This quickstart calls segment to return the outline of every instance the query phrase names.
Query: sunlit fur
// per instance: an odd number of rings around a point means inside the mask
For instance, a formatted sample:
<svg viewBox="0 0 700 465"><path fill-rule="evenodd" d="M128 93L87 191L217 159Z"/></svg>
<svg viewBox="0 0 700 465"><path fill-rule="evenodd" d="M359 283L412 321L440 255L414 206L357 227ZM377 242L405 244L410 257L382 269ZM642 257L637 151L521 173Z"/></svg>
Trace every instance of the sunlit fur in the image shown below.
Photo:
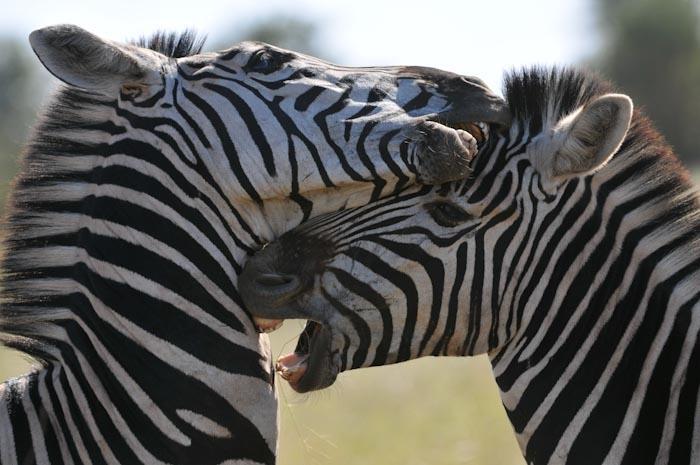
<svg viewBox="0 0 700 465"><path fill-rule="evenodd" d="M332 351L342 369L381 365L428 355L490 355L501 396L528 464L699 464L700 460L700 214L698 196L685 170L646 118L636 111L621 147L607 164L583 175L546 179L535 167L542 157L554 157L554 147L544 139L568 116L613 89L599 77L575 70L534 68L509 74L504 90L515 121L507 134L494 134L473 163L473 175L465 181L436 187L414 187L398 196L373 205L320 217L290 233L290 237L313 238L334 246L313 292L301 298L300 307L312 314L323 315L334 336ZM436 201L451 202L472 217L451 228L438 225L428 208Z"/></svg>
<svg viewBox="0 0 700 465"><path fill-rule="evenodd" d="M0 385L0 464L133 463L244 464L274 462L277 432L276 407L267 336L259 336L241 303L236 284L243 260L263 244L312 215L367 203L411 183L414 178L404 130L451 105L427 79L400 73L401 68L346 68L259 43L246 42L219 53L198 53L202 43L189 34L178 36L160 34L140 43L156 51L138 49L138 53L160 63L160 82L132 83L122 86L120 95L103 95L65 85L52 98L27 145L20 174L13 188L5 227L0 342L33 356L42 366L31 374ZM277 57L271 67L259 73L249 67L260 51ZM75 63L57 62L70 69Z"/></svg>

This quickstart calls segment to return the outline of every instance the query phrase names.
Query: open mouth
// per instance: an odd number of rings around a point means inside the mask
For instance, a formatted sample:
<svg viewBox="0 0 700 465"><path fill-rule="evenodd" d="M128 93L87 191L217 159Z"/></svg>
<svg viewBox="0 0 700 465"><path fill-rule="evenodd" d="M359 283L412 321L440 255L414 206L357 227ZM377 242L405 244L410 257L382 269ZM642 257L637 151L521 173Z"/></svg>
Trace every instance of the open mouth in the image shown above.
<svg viewBox="0 0 700 465"><path fill-rule="evenodd" d="M457 143L462 145L462 149L466 152L468 158L470 159L474 157L478 151L488 139L489 135L489 124L482 122L467 122L453 123L446 121L436 120L435 122L452 129L456 131L457 139Z"/></svg>
<svg viewBox="0 0 700 465"><path fill-rule="evenodd" d="M487 140L489 135L489 127L487 123L481 122L470 122L451 124L447 122L442 122L440 123L458 131L463 131L468 133L479 144L481 144Z"/></svg>
<svg viewBox="0 0 700 465"><path fill-rule="evenodd" d="M488 141L490 129L489 123L478 121L467 121L442 118L438 117L424 121L418 125L416 130L418 135L413 146L415 162L414 166L417 176L417 182L430 185L436 185L467 178L471 173L471 162L476 156L479 151Z"/></svg>
<svg viewBox="0 0 700 465"><path fill-rule="evenodd" d="M325 326L312 321L308 321L300 337L294 352L283 356L278 359L276 366L276 370L289 384L295 391L302 393L322 389L333 384L339 371L337 361L331 345L332 339L331 330Z"/></svg>

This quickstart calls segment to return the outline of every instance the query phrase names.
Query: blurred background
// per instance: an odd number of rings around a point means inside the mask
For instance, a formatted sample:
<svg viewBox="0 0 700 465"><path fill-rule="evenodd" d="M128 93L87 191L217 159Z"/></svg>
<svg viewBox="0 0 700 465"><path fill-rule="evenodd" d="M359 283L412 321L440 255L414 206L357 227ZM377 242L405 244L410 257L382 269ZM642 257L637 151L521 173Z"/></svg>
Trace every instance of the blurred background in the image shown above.
<svg viewBox="0 0 700 465"><path fill-rule="evenodd" d="M153 2L122 0L109 8L92 1L63 0L59 2L42 0L5 4L0 19L0 193L3 199L17 167L16 160L38 110L56 83L33 55L26 38L33 29L57 23L73 23L112 40L129 40L160 30L194 29L208 36L207 50L223 49L240 40L257 39L350 66L423 64L481 77L494 89L500 89L503 70L534 64L576 64L597 70L610 79L653 119L697 181L700 175L700 0L547 0L524 2L518 0L402 2L355 0L351 2L298 1L199 0L196 6L183 1ZM283 386L280 393L282 424L280 465L305 464L497 465L524 464L497 394L488 363L484 358L442 359L422 359L391 367L376 368L343 374L332 389L302 397ZM31 363L20 355L0 348L0 381L27 372ZM273 336L273 349L277 355L291 351L302 324L291 320Z"/></svg>

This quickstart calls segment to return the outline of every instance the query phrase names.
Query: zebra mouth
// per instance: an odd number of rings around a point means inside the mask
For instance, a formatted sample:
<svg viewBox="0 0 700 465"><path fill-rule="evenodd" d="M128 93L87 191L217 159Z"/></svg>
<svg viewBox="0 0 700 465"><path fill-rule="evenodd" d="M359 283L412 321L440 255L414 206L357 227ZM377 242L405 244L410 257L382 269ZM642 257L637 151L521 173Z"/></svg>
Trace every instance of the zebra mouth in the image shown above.
<svg viewBox="0 0 700 465"><path fill-rule="evenodd" d="M488 138L489 134L489 127L487 123L481 122L475 122L453 123L437 121L439 123L458 131L463 131L467 133L480 145L484 143Z"/></svg>
<svg viewBox="0 0 700 465"><path fill-rule="evenodd" d="M415 146L415 154L417 178L420 183L436 185L467 178L471 172L471 162L477 154L481 147L488 141L489 133L489 124L482 122L453 122L439 119L423 121L418 127L418 136Z"/></svg>
<svg viewBox="0 0 700 465"><path fill-rule="evenodd" d="M309 320L300 337L294 352L279 358L276 365L276 370L289 384L296 392L303 393L325 388L333 384L338 374L339 361L337 355L332 349L332 332L329 327Z"/></svg>

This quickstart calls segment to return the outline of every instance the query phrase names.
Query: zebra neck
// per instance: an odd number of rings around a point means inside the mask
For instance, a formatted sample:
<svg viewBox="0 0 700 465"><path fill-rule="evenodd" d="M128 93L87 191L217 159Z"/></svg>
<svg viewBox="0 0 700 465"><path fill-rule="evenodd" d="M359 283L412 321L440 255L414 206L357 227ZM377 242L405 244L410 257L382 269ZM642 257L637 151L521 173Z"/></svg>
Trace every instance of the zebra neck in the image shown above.
<svg viewBox="0 0 700 465"><path fill-rule="evenodd" d="M51 366L18 378L14 378L0 385L0 464L26 464L73 463L94 463L91 449L85 449L84 434L95 426L88 425L76 420L76 415L85 404L72 393L66 382L71 373L56 366Z"/></svg>
<svg viewBox="0 0 700 465"><path fill-rule="evenodd" d="M12 379L0 385L0 464L99 463L224 463L232 457L249 457L252 463L274 463L275 431L267 431L266 427L275 411L264 411L267 406L276 406L271 386L247 386L243 378L230 376L218 385L206 385L199 379L181 375L171 379L163 378L155 391L150 386L136 384L134 374L86 361L73 348L65 347L66 359L70 358L69 352L81 359L75 367L65 363L54 363L23 377ZM241 401L250 392L256 394L256 399ZM245 407L252 404L258 411L251 414ZM273 402L264 399L266 391Z"/></svg>
<svg viewBox="0 0 700 465"><path fill-rule="evenodd" d="M49 367L4 387L5 397L18 415L29 405L38 412L46 412L46 421L31 422L14 419L6 423L19 428L11 437L3 432L0 450L17 449L18 437L32 438L33 454L70 458L62 463L223 463L234 457L250 457L253 462L273 463L276 444L276 396L271 381L270 355L266 337L260 338L236 300L236 279L208 278L206 264L187 270L187 259L175 260L168 250L149 249L148 244L134 244L136 229L128 240L85 231L57 238L62 243L28 253L42 264L31 279L20 278L11 283L27 297L18 308L24 312L14 334L19 349L22 338L31 338L30 350ZM25 256L22 250L15 249L14 258ZM29 426L31 435L19 434ZM32 321L31 325L20 326L21 321ZM17 464L23 454L16 452Z"/></svg>
<svg viewBox="0 0 700 465"><path fill-rule="evenodd" d="M504 404L528 464L584 464L697 463L698 457L688 460L691 449L699 453L700 431L698 393L700 385L700 257L693 239L698 233L682 228L668 229L665 234L657 230L658 224L648 223L629 227L621 239L607 247L604 238L597 243L581 242L594 250L583 262L564 254L554 260L565 273L558 277L551 276L552 289L544 285L526 299L529 308L524 312L517 337L491 359Z"/></svg>

